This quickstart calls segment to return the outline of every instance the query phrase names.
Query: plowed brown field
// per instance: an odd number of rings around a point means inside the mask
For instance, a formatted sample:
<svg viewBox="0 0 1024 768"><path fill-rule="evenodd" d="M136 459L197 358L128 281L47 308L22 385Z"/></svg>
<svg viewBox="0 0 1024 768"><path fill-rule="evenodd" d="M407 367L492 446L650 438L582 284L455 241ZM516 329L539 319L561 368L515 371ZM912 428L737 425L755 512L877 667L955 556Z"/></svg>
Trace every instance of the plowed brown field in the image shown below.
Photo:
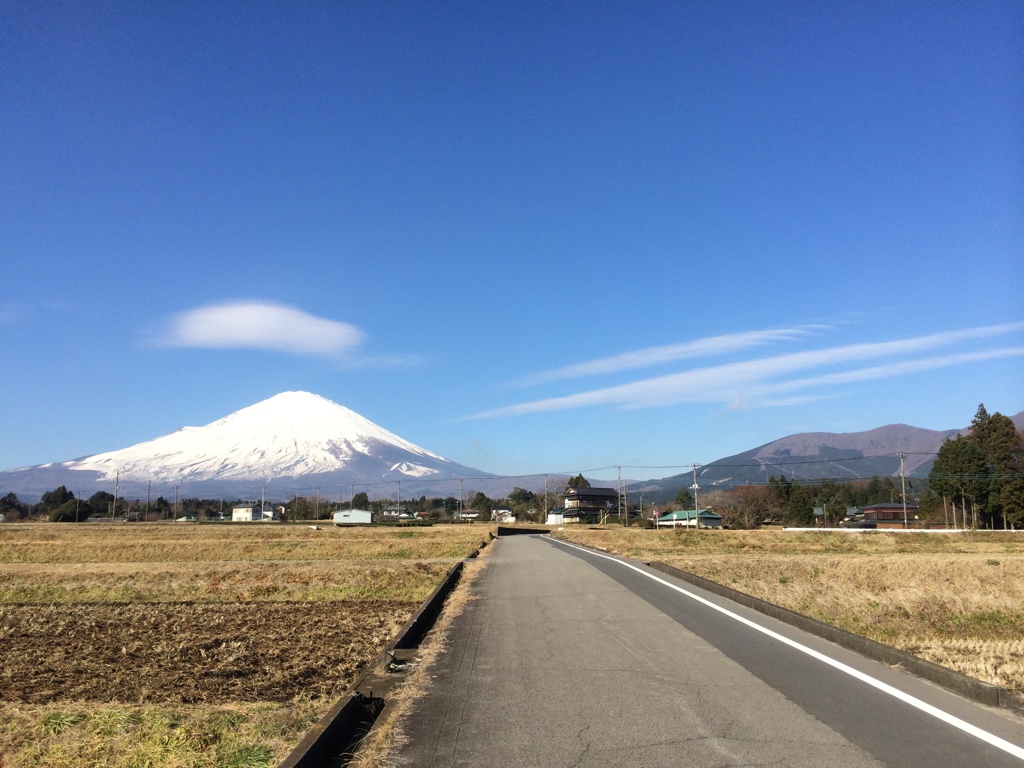
<svg viewBox="0 0 1024 768"><path fill-rule="evenodd" d="M415 604L386 602L304 603L257 602L246 604L191 603L30 605L0 607L0 642L5 650L0 682L5 701L38 704L64 700L135 704L144 702L223 703L237 701L286 701L301 693L306 695L344 690L361 667L374 657L412 612Z"/></svg>
<svg viewBox="0 0 1024 768"><path fill-rule="evenodd" d="M92 523L78 524L17 523L0 526L0 768L86 768L269 766L279 762L390 640L456 561L476 551L490 536L487 525L406 528L244 524L220 525Z"/></svg>

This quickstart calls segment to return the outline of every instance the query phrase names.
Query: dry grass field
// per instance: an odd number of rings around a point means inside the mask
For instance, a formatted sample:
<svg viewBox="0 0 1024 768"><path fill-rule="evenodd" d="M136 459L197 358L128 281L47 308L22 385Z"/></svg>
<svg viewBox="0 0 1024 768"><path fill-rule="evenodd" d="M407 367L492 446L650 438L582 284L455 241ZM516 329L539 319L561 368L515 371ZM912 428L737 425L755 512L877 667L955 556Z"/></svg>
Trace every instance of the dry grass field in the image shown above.
<svg viewBox="0 0 1024 768"><path fill-rule="evenodd" d="M660 561L790 609L899 648L977 678L1024 694L1024 534L989 532L946 534L863 532L803 533L776 531L685 531L609 528L605 530L568 526L556 535L565 539L634 558Z"/></svg>
<svg viewBox="0 0 1024 768"><path fill-rule="evenodd" d="M427 528L340 528L252 524L214 525L93 523L80 525L16 524L0 525L0 638L4 660L0 672L0 766L263 766L277 763L397 631L455 562L471 553L490 533L486 526L438 526Z"/></svg>

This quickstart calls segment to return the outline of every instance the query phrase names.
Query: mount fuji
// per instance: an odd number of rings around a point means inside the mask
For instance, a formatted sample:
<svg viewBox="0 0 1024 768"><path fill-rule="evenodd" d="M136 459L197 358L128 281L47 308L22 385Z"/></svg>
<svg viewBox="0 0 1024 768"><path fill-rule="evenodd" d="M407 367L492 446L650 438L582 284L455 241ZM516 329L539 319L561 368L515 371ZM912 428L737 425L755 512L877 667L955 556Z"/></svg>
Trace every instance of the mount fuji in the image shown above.
<svg viewBox="0 0 1024 768"><path fill-rule="evenodd" d="M389 497L399 484L403 493L459 494L459 478L471 477L477 481L495 476L451 461L403 439L350 410L320 396L305 392L284 392L201 427L184 427L168 435L123 449L56 464L48 464L0 472L0 488L29 496L38 496L61 485L86 498L97 490L111 491L117 482L118 493L130 497L164 494L177 488L184 496L256 498L264 491L275 497L310 494L319 488L332 495L364 490L371 496Z"/></svg>

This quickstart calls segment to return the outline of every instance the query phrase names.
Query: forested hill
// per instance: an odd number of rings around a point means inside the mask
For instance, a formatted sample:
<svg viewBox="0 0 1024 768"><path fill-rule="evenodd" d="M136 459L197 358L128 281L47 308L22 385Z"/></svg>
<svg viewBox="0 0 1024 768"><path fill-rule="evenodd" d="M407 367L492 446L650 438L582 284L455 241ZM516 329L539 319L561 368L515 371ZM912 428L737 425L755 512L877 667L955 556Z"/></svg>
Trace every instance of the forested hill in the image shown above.
<svg viewBox="0 0 1024 768"><path fill-rule="evenodd" d="M908 477L927 477L942 442L969 431L969 427L940 431L898 424L855 433L836 433L816 432L791 435L750 450L714 461L697 469L697 483L704 489L733 487L738 485L766 483L772 476L807 482L827 479L850 480L880 476L900 476L900 453L904 453L904 471ZM652 499L673 498L680 489L693 484L693 472L686 472L666 478L630 484L629 492L642 491ZM1018 430L1024 429L1024 410L1011 418Z"/></svg>

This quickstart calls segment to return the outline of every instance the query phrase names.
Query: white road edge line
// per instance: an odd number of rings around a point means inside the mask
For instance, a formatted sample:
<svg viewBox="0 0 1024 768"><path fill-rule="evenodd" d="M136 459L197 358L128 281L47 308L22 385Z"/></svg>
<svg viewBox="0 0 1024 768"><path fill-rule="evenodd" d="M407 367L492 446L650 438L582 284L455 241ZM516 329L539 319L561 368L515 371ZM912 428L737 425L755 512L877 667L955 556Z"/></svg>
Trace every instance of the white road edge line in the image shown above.
<svg viewBox="0 0 1024 768"><path fill-rule="evenodd" d="M830 666L979 739L1019 759L1024 760L1024 749L900 690L828 656L786 637L716 604L688 590L659 577L623 560L547 536L550 541L578 550L587 554L612 561L643 575L731 618Z"/></svg>

